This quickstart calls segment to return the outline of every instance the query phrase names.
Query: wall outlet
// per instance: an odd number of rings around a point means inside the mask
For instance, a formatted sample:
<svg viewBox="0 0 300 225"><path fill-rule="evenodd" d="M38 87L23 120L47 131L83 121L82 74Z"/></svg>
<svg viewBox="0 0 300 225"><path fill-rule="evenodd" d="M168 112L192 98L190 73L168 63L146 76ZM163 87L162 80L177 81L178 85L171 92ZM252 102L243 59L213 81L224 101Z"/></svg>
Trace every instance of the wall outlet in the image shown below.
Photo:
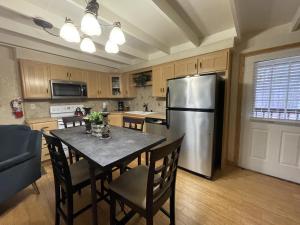
<svg viewBox="0 0 300 225"><path fill-rule="evenodd" d="M35 108L36 110L36 105L32 103L30 105L30 109L34 110Z"/></svg>

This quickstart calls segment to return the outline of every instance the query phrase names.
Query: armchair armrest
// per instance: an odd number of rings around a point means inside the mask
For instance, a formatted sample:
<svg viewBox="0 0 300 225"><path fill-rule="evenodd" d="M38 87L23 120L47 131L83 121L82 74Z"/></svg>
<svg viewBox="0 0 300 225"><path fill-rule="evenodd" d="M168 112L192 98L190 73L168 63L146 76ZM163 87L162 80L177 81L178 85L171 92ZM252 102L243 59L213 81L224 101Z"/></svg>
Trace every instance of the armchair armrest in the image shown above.
<svg viewBox="0 0 300 225"><path fill-rule="evenodd" d="M34 157L35 156L31 153L29 152L25 152L18 155L16 156L0 162L0 172L1 172L17 165Z"/></svg>

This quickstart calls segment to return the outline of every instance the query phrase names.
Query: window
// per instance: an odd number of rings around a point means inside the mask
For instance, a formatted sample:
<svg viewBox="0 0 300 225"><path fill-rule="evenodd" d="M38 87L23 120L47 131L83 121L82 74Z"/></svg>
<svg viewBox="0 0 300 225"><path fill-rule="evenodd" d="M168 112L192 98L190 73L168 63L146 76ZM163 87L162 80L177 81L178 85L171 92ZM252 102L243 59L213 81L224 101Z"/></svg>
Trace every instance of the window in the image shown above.
<svg viewBox="0 0 300 225"><path fill-rule="evenodd" d="M292 57L267 61L259 62L255 63L254 90L253 104L252 117L256 118L282 120L293 120L300 121L300 56Z"/></svg>

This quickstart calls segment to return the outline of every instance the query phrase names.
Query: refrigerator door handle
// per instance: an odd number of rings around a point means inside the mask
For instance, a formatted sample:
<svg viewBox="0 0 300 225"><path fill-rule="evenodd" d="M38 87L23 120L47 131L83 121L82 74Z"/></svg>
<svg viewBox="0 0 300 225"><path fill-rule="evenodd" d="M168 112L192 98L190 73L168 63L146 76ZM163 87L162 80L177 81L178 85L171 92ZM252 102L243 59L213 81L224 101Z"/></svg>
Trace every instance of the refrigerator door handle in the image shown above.
<svg viewBox="0 0 300 225"><path fill-rule="evenodd" d="M166 98L166 126L168 130L169 128L169 118L170 120L169 116L170 118L169 109L169 100L170 92L169 87L167 87Z"/></svg>

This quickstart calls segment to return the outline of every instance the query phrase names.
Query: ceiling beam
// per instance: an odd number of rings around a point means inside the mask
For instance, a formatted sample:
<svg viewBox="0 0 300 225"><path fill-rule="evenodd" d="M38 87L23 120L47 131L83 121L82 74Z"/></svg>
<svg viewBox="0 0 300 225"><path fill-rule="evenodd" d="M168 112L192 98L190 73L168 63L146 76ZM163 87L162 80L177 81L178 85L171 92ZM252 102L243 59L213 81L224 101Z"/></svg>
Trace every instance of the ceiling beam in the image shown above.
<svg viewBox="0 0 300 225"><path fill-rule="evenodd" d="M191 20L189 20L187 15L186 14L177 4L174 0L170 1L166 0L152 0L155 5L170 19L171 19L184 34L195 46L199 46L201 42L200 37L201 36L198 32L198 30Z"/></svg>
<svg viewBox="0 0 300 225"><path fill-rule="evenodd" d="M99 16L102 20L110 24L117 21L121 22L122 26L122 30L127 34L150 46L155 48L165 53L170 54L170 47L153 37L134 25L118 15L114 13L100 2L100 12L101 12ZM71 3L79 8L83 10L86 9L84 5L80 4L74 0L66 0L66 1Z"/></svg>
<svg viewBox="0 0 300 225"><path fill-rule="evenodd" d="M236 0L230 0L231 11L232 15L235 28L238 40L239 39L241 38L241 34L239 20L237 9L237 7Z"/></svg>
<svg viewBox="0 0 300 225"><path fill-rule="evenodd" d="M65 17L50 13L49 11L43 9L23 0L18 0L18 4L17 5L14 1L10 1L0 0L0 6L1 6L14 12L27 17L35 17L39 16L45 19L53 24L53 26L59 29L63 24L65 19ZM122 52L132 56L146 60L148 59L148 55L137 49L135 49L129 46L125 46L121 48L120 47L120 52ZM118 55L114 55L107 53L104 51L102 51L103 55L103 57L114 60L118 60L119 57L123 58L125 58ZM99 38L93 38L93 41L97 44L104 46L105 46L106 42L106 40ZM128 62L129 61L125 62L127 64Z"/></svg>
<svg viewBox="0 0 300 225"><path fill-rule="evenodd" d="M290 31L293 32L299 29L300 27L300 6L299 6L291 22L291 26Z"/></svg>

